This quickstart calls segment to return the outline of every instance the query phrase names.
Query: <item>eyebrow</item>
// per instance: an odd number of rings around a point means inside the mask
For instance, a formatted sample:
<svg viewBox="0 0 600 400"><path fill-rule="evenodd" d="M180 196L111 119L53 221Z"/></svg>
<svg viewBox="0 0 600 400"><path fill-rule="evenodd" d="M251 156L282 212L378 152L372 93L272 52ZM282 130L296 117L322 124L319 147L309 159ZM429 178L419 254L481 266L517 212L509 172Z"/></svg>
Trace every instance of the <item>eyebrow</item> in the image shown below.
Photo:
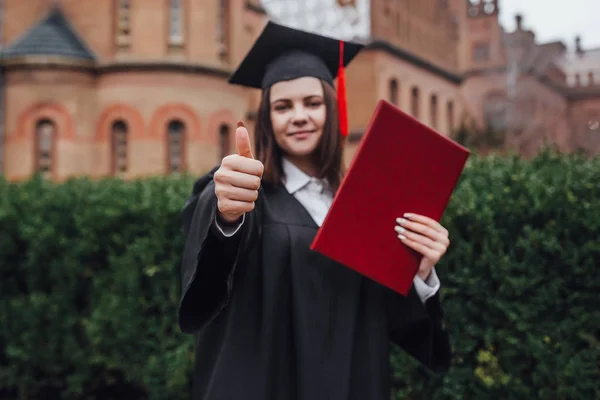
<svg viewBox="0 0 600 400"><path fill-rule="evenodd" d="M324 97L323 95L315 94L311 94L313 95L308 95L303 97L303 101L304 100L315 98L324 99ZM279 98L272 101L271 104L274 104L281 101L281 102L290 101L290 100L291 99L283 97L285 98Z"/></svg>

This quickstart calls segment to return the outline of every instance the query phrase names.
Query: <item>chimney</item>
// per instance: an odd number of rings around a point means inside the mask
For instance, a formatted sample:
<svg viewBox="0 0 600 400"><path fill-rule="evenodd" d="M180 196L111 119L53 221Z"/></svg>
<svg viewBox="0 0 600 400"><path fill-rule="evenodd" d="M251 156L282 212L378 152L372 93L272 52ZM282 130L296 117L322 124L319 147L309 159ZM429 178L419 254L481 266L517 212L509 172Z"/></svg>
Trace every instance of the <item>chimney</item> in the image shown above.
<svg viewBox="0 0 600 400"><path fill-rule="evenodd" d="M522 20L523 18L521 14L516 14L515 18L517 27L517 30L520 31L522 30Z"/></svg>
<svg viewBox="0 0 600 400"><path fill-rule="evenodd" d="M583 53L583 50L581 46L581 38L580 36L576 36L575 41L576 53L581 54Z"/></svg>

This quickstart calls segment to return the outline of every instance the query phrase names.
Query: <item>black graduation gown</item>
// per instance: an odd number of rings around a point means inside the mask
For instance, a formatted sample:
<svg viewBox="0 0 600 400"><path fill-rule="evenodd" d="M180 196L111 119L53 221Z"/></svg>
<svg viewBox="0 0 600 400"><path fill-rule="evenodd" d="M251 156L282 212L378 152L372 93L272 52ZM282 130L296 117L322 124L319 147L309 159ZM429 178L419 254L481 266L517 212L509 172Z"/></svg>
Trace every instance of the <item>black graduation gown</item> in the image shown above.
<svg viewBox="0 0 600 400"><path fill-rule="evenodd" d="M445 371L449 366L451 355L448 337L442 326L442 308L437 294L423 305L414 289L404 297L309 249L318 227L306 210L283 186L261 188L255 209L246 215L245 223L233 238L223 238L213 229L217 206L212 177L214 170L196 182L193 194L182 213L186 239L181 272L182 291L179 312L179 324L182 332L197 334L193 390L193 400L365 400L389 399L391 390L390 348L392 340L432 371Z"/></svg>

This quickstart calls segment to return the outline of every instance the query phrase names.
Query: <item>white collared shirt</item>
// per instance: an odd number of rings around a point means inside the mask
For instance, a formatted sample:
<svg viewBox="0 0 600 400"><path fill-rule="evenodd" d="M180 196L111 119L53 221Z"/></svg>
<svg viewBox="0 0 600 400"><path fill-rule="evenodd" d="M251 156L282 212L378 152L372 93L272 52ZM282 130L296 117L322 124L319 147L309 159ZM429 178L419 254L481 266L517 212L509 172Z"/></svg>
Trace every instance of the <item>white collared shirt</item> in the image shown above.
<svg viewBox="0 0 600 400"><path fill-rule="evenodd" d="M287 159L283 158L282 162L282 166L285 178L283 182L286 190L298 200L305 208L319 227L321 226L328 212L333 200L333 193L328 183L324 180L320 180L309 176L302 171ZM419 276L415 276L414 281L415 289L423 303L440 289L440 283L434 267L426 282L422 280ZM234 235L244 223L244 218L238 227L221 227L215 219L215 225L224 236L229 237Z"/></svg>
<svg viewBox="0 0 600 400"><path fill-rule="evenodd" d="M320 227L324 220L333 201L333 193L327 181L311 177L306 174L293 164L284 158L282 161L282 165L284 176L284 184L287 191L291 194L302 204L312 217L316 224Z"/></svg>

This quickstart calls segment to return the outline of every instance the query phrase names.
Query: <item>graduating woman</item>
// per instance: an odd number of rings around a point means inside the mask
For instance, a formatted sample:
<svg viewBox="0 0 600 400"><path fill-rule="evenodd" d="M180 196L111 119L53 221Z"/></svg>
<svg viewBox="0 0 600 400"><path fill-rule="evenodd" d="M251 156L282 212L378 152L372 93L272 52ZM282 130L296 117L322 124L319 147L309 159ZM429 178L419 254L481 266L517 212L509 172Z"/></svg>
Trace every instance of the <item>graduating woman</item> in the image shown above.
<svg viewBox="0 0 600 400"><path fill-rule="evenodd" d="M334 83L340 60L345 67L363 46L346 42L340 58L340 41L286 27L270 22L231 79L231 83L263 89L253 147L242 123L236 130L237 153L224 158L219 167L199 179L183 212L183 222L186 239L181 275L182 292L179 313L179 325L183 332L197 335L193 396L194 400L366 400L389 399L391 391L390 347L394 342L432 371L444 371L449 368L451 353L438 292L440 284L434 267L449 245L448 232L437 221L418 215L390 222L390 235L398 235L398 245L409 247L424 255L409 296L403 296L309 249L310 245L330 206L343 176L342 147Z"/></svg>

